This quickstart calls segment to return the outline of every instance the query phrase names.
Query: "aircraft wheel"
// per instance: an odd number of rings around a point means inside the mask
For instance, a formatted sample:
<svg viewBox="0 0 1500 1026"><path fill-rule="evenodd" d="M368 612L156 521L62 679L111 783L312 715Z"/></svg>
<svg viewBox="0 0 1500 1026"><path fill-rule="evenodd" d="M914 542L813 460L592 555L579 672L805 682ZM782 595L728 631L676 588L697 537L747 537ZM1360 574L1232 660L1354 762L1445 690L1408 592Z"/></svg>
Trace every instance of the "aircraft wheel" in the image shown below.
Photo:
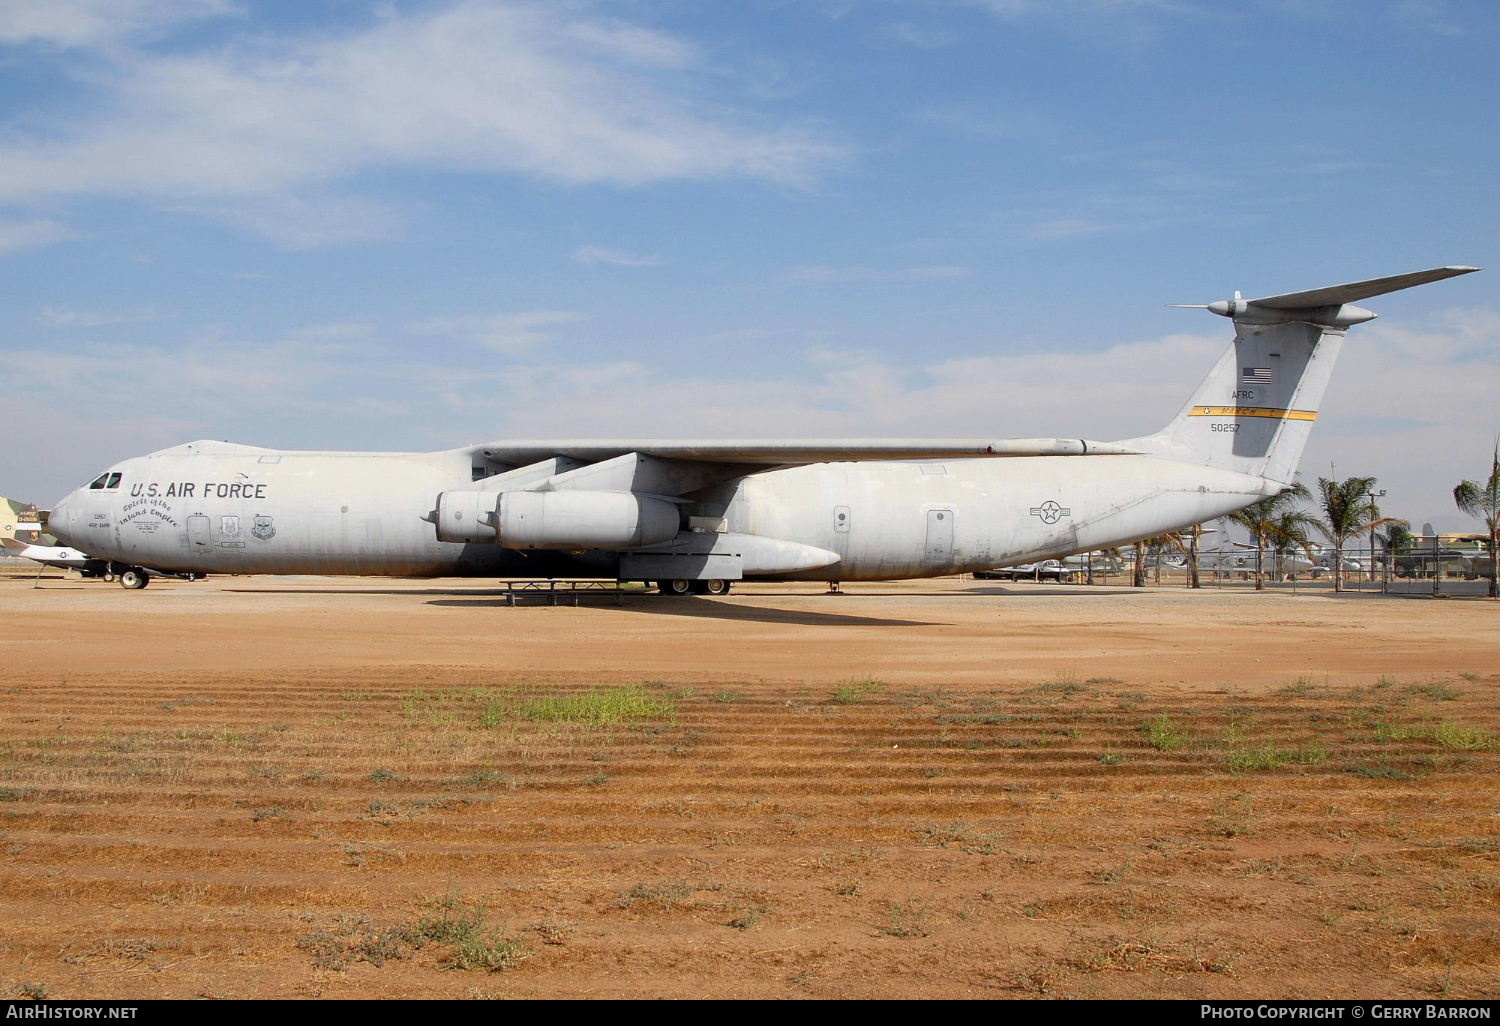
<svg viewBox="0 0 1500 1026"><path fill-rule="evenodd" d="M731 581L727 579L710 579L703 582L703 593L713 596L720 596L728 594L731 588Z"/></svg>
<svg viewBox="0 0 1500 1026"><path fill-rule="evenodd" d="M128 590L137 590L144 589L149 584L149 575L144 571L138 568L131 568L122 572L119 576L119 580L122 587Z"/></svg>
<svg viewBox="0 0 1500 1026"><path fill-rule="evenodd" d="M116 579L116 575L112 572L107 571L97 576L99 576L103 581L110 583L114 582Z"/></svg>
<svg viewBox="0 0 1500 1026"><path fill-rule="evenodd" d="M679 597L691 594L693 590L693 582L687 579L671 579L658 581L658 590L661 595Z"/></svg>

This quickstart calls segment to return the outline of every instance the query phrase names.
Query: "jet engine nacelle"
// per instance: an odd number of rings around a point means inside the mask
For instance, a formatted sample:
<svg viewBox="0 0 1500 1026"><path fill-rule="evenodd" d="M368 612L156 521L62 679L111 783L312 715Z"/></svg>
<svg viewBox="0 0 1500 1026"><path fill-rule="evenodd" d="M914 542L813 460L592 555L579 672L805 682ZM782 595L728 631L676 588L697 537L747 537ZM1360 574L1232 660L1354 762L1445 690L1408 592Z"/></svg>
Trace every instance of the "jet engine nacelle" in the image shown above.
<svg viewBox="0 0 1500 1026"><path fill-rule="evenodd" d="M666 500L627 491L560 490L543 492L531 491L501 492L495 508L496 542L510 549L626 549L671 542L679 533L680 519L676 505Z"/></svg>
<svg viewBox="0 0 1500 1026"><path fill-rule="evenodd" d="M438 541L445 542L494 541L496 536L494 524L497 495L496 491L466 490L450 490L438 494L435 508L428 518L435 524Z"/></svg>

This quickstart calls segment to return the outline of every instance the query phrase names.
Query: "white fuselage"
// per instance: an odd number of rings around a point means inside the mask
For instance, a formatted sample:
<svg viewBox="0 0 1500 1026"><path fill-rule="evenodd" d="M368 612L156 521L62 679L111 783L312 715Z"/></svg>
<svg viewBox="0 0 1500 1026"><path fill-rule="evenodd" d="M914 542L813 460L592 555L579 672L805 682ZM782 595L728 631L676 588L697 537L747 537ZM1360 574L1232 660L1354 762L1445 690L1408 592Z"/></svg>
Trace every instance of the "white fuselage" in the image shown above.
<svg viewBox="0 0 1500 1026"><path fill-rule="evenodd" d="M683 506L683 524L693 526L692 540L714 533L781 540L837 553L837 562L811 570L763 572L746 563L745 576L838 580L918 578L1025 562L1131 542L1227 514L1280 489L1261 478L1143 455L819 463L735 477L697 492ZM176 572L436 576L618 576L620 552L516 551L491 542L440 542L429 519L439 492L471 485L469 456L460 451L418 454L247 451L223 453L161 453L120 462L116 488L78 488L54 509L49 526L63 541L102 559Z"/></svg>

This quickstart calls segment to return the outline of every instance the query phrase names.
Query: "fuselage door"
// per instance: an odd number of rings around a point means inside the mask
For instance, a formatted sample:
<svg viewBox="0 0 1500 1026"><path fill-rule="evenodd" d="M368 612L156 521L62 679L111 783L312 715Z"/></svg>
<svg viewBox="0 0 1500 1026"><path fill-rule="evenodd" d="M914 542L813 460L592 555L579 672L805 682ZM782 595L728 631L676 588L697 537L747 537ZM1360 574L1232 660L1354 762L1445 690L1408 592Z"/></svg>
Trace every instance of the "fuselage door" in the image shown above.
<svg viewBox="0 0 1500 1026"><path fill-rule="evenodd" d="M189 550L196 553L207 552L211 549L210 519L207 515L195 514L187 517L187 531L189 543Z"/></svg>
<svg viewBox="0 0 1500 1026"><path fill-rule="evenodd" d="M951 562L954 537L954 512L951 508L928 509L924 561L930 565L943 565Z"/></svg>

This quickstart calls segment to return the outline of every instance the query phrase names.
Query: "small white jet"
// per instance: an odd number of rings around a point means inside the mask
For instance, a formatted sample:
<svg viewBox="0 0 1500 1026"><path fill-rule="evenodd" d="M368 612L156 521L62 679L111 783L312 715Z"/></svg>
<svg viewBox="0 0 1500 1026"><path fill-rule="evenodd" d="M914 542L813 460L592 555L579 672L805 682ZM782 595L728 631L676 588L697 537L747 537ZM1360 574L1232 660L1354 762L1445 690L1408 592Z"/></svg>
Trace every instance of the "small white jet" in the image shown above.
<svg viewBox="0 0 1500 1026"><path fill-rule="evenodd" d="M52 546L27 543L14 538L0 538L0 545L7 555L32 561L50 567L76 570L86 577L101 577L107 574L107 561L89 556L79 550L64 546Z"/></svg>
<svg viewBox="0 0 1500 1026"><path fill-rule="evenodd" d="M1217 518L1289 486L1347 330L1377 315L1351 303L1478 269L1452 266L1296 293L1209 303L1205 309L1233 320L1237 336L1180 412L1156 434L1113 442L1058 438L727 441L689 440L507 440L430 453L304 452L199 440L119 463L57 504L48 526L65 543L103 558L128 588L145 586L144 567L179 572L519 577L594 577L656 582L663 594L723 593L738 579L846 581L930 577L1025 563L1126 544Z"/></svg>

